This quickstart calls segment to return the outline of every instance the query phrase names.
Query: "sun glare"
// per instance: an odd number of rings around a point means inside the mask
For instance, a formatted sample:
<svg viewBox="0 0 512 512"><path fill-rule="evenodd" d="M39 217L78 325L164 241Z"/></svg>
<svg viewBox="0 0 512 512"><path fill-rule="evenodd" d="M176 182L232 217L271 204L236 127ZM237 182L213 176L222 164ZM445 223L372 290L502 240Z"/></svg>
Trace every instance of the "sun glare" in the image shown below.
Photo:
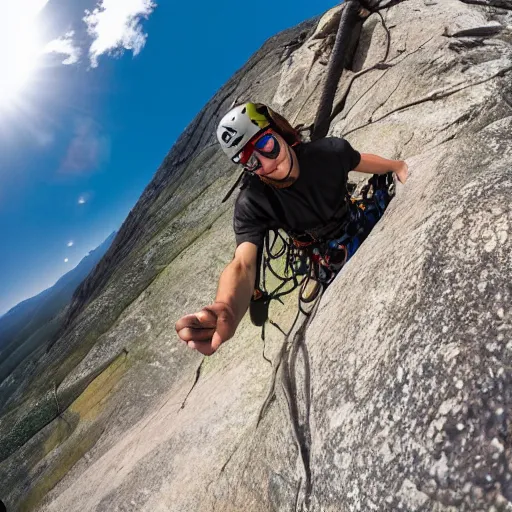
<svg viewBox="0 0 512 512"><path fill-rule="evenodd" d="M18 0L7 3L6 10L0 19L0 106L4 106L15 100L22 89L28 85L35 71L39 57L42 53L42 44L38 35L37 16L48 0Z"/></svg>

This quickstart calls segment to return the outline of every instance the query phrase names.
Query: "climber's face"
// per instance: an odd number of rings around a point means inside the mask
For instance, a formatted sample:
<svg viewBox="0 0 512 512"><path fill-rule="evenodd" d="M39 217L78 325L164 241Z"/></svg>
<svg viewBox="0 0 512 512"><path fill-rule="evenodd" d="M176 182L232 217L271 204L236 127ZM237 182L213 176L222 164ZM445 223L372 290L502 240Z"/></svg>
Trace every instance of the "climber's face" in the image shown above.
<svg viewBox="0 0 512 512"><path fill-rule="evenodd" d="M290 184L295 180L298 175L298 165L296 158L292 149L279 134L270 129L257 136L255 140L251 141L249 149L244 148L244 153L251 151L251 154L247 161L246 169L267 180L278 182L286 180L286 184Z"/></svg>

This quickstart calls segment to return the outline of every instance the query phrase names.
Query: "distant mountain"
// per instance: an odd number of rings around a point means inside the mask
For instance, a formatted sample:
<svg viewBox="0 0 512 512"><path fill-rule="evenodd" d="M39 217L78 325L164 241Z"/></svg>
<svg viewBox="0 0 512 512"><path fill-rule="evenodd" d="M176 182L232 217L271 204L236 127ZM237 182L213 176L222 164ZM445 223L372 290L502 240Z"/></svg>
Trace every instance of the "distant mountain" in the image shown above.
<svg viewBox="0 0 512 512"><path fill-rule="evenodd" d="M53 330L58 328L60 321L54 321L61 310L68 305L75 290L94 268L101 259L113 242L116 232L113 232L102 244L87 254L76 267L61 277L54 285L35 296L23 301L11 309L0 318L0 382L4 373L4 363L11 354L16 351L30 338L34 341L34 336L40 329L52 320ZM44 338L48 338L48 326L41 332L45 333ZM44 342L39 336L35 336L37 342Z"/></svg>

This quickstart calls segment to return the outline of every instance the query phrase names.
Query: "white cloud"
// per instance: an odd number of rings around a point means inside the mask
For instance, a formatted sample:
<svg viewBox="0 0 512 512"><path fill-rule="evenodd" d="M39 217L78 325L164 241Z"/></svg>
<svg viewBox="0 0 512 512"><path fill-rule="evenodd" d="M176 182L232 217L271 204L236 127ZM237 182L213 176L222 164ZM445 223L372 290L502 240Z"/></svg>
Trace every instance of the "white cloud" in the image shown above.
<svg viewBox="0 0 512 512"><path fill-rule="evenodd" d="M68 247L72 247L74 244L74 242L73 241L69 241L67 244Z"/></svg>
<svg viewBox="0 0 512 512"><path fill-rule="evenodd" d="M86 10L84 20L87 26L88 34L94 39L89 50L89 55L92 67L98 67L98 57L103 54L112 54L121 53L125 50L131 50L135 56L140 52L146 43L147 35L143 30L141 23L142 18L148 18L157 5L151 0L102 0L92 12Z"/></svg>
<svg viewBox="0 0 512 512"><path fill-rule="evenodd" d="M67 258L65 258L64 261L66 263L70 260Z"/></svg>
<svg viewBox="0 0 512 512"><path fill-rule="evenodd" d="M156 8L157 0L94 0L95 8L91 10L85 10L79 19L69 20L68 27L74 26L76 30L70 30L62 36L51 40L45 39L46 27L43 11L50 0L6 0L2 5L2 15L0 21L0 106L8 106L34 78L41 65L45 54L53 54L62 57L61 63L69 66L79 62L83 54L87 53L92 67L98 67L98 60L101 55L118 55L127 50L136 55L142 50L148 37L142 26L143 21L149 17ZM90 40L81 32L84 26ZM62 34L60 30L51 37ZM85 23L78 29L78 23Z"/></svg>
<svg viewBox="0 0 512 512"><path fill-rule="evenodd" d="M80 197L78 200L78 204L80 204L81 205L86 203L86 199L84 197Z"/></svg>
<svg viewBox="0 0 512 512"><path fill-rule="evenodd" d="M45 53L53 53L68 56L62 62L62 64L69 65L74 64L78 62L81 54L81 50L75 45L73 41L74 31L70 31L60 38L54 40L46 44L45 49Z"/></svg>

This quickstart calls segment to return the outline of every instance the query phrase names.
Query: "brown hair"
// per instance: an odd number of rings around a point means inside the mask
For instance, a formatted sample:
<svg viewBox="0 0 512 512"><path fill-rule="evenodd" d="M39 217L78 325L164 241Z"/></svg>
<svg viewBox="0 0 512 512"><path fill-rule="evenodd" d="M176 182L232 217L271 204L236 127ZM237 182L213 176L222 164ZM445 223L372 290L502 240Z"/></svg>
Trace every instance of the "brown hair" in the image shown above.
<svg viewBox="0 0 512 512"><path fill-rule="evenodd" d="M292 146L302 142L299 132L291 126L289 122L282 116L269 107L261 103L255 103L257 110L264 115L269 120L271 128L281 135L288 145Z"/></svg>

